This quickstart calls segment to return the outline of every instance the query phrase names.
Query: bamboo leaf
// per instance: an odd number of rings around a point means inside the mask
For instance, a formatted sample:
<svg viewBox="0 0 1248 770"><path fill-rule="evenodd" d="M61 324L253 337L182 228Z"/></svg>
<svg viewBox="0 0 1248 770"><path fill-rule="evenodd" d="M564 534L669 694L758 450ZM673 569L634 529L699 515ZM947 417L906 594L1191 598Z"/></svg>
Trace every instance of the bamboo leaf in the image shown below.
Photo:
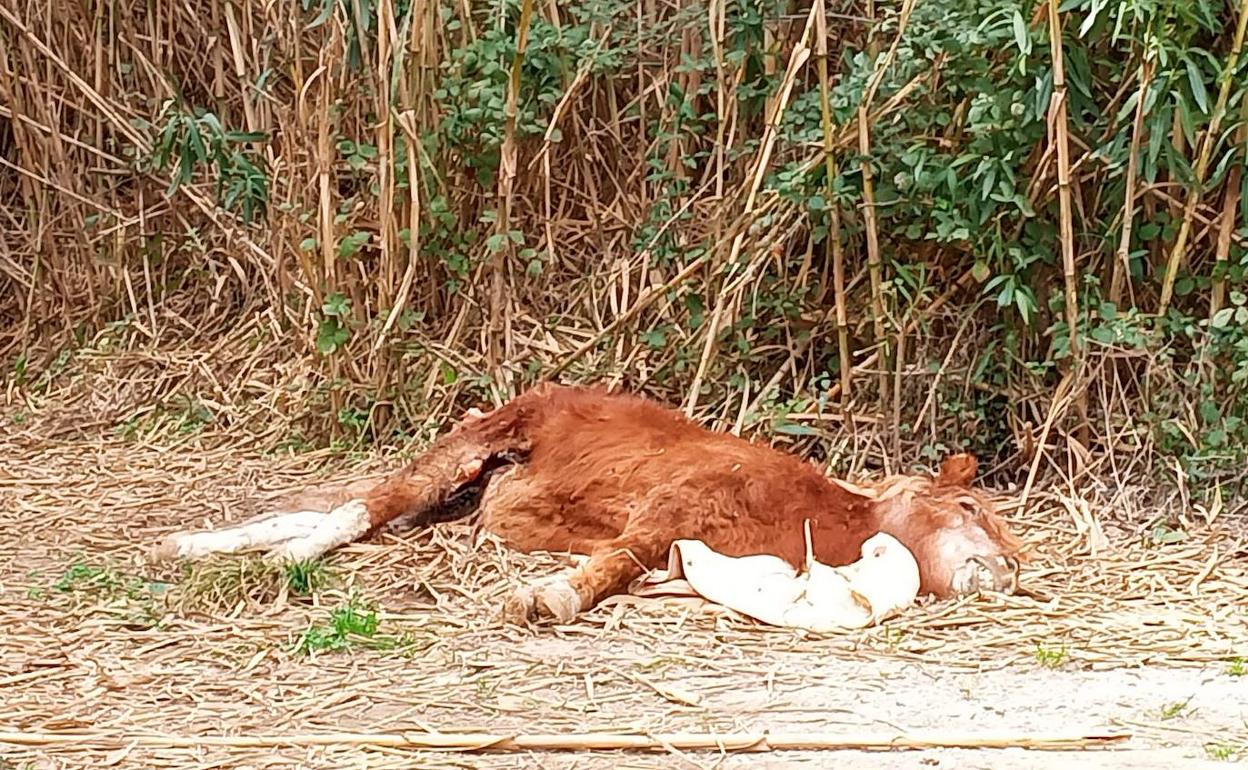
<svg viewBox="0 0 1248 770"><path fill-rule="evenodd" d="M1184 56L1183 59L1187 72L1189 84L1194 98L1198 107L1203 114L1208 114L1208 94L1204 84L1204 78L1198 66L1190 57Z"/></svg>
<svg viewBox="0 0 1248 770"><path fill-rule="evenodd" d="M1016 8L1013 14L1012 24L1015 42L1021 53L1025 56L1031 54L1032 46L1026 22L1020 10Z"/></svg>

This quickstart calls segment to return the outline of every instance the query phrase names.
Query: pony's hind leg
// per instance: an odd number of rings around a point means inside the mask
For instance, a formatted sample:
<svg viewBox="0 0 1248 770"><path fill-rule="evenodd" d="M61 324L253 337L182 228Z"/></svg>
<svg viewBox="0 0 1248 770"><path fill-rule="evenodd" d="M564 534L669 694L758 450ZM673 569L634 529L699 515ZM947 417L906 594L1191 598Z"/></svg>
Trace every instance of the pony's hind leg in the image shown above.
<svg viewBox="0 0 1248 770"><path fill-rule="evenodd" d="M267 514L239 525L218 530L174 533L163 540L153 551L154 558L161 560L180 558L198 559L214 554L230 554L257 548L268 548L290 541L306 537L315 531L327 515L320 511L299 511L295 512Z"/></svg>
<svg viewBox="0 0 1248 770"><path fill-rule="evenodd" d="M472 412L425 452L360 498L352 499L330 511L312 533L282 544L273 550L270 557L283 561L297 561L315 557L344 544L357 540L384 526L394 524L424 526L457 515L466 515L477 507L470 493L467 500L456 501L457 494L480 482L501 463L522 462L530 448L529 432L535 404L548 396L544 390L534 390L489 413Z"/></svg>
<svg viewBox="0 0 1248 770"><path fill-rule="evenodd" d="M489 413L473 411L404 468L365 491L353 487L353 496L315 519L296 517L299 526L284 530L279 526L257 527L182 535L158 549L157 555L185 556L232 552L261 544L271 548L270 557L280 561L300 561L316 557L342 545L360 539L386 525L402 521L412 525L427 525L447 515L469 512L475 505L461 505L457 494L478 481L494 462L522 460L531 447L531 425L542 416L555 389L538 387Z"/></svg>

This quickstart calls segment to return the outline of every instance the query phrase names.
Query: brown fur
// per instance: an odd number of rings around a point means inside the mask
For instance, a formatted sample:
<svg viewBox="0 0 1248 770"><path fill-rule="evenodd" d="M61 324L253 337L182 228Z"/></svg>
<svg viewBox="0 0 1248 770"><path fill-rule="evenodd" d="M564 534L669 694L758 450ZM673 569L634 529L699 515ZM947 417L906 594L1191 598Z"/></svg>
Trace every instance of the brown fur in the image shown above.
<svg viewBox="0 0 1248 770"><path fill-rule="evenodd" d="M995 514L986 496L970 487L978 466L973 456L948 457L937 477L903 476L863 486L828 479L811 464L785 452L701 427L671 410L637 396L607 393L601 389L540 385L486 415L469 415L413 462L364 496L374 529L400 518L418 524L449 518L442 509L475 483L483 490L480 502L483 526L519 550L569 551L591 557L570 581L585 608L623 589L646 568L662 567L674 539L698 539L727 556L771 553L799 566L805 556L804 520L810 520L814 556L827 565L844 565L857 560L862 542L880 530L895 536L913 552L919 564L923 591L945 596L953 593L952 574L961 564L946 563L939 544L953 533L982 544L975 555L988 558L1017 556L1021 544ZM499 458L509 455L515 464L498 470Z"/></svg>

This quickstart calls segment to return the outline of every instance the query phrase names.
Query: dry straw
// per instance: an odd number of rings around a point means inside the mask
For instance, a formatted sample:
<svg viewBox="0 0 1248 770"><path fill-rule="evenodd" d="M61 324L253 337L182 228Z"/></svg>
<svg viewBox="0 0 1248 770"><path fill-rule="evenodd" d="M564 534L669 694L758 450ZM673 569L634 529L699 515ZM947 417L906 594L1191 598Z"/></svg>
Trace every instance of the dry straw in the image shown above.
<svg viewBox="0 0 1248 770"><path fill-rule="evenodd" d="M628 750L643 751L704 750L743 752L835 750L913 750L943 748L986 749L1016 748L1057 751L1111 746L1131 737L1124 733L1086 733L1059 735L1030 735L884 734L867 735L806 733L734 733L712 734L679 733L646 735L615 733L547 734L437 733L340 733L228 736L113 735L87 732L36 733L0 732L0 744L46 747L87 746L111 751L128 746L171 748L217 747L232 748L290 747L335 745L406 748L464 752L592 751Z"/></svg>
<svg viewBox="0 0 1248 770"><path fill-rule="evenodd" d="M1037 553L1021 577L1028 593L923 604L879 628L824 636L765 627L695 602L618 597L569 624L531 631L498 624L494 611L509 586L567 565L559 555L518 556L466 522L350 545L328 560L335 579L312 598L273 588L272 576L234 560L201 565L189 575L146 565L143 548L168 531L240 519L313 482L342 475L347 465L375 474L396 462L373 454L348 463L320 452L273 458L230 446L210 432L188 437L183 445L54 438L66 429L50 417L0 436L0 524L9 535L0 542L0 687L9 761L72 755L74 766L247 767L266 757L304 758L314 766L345 766L353 749L380 753L377 766L398 768L422 740L530 751L577 746L686 750L791 747L787 742L872 748L987 741L1038 748L1116 745L1121 736L1093 725L1085 735L1044 736L1040 730L992 736L957 729L925 734L855 718L841 728L803 725L803 707L790 699L817 686L837 689L877 686L812 679L812 666L831 657L859 661L938 661L971 671L1003 667L1227 666L1248 648L1242 601L1248 590L1243 534L1217 509L1188 522L1187 540L1168 543L1148 531L1113 527L1100 502L1037 489L1025 515L1007 495L1001 508ZM379 629L373 638L352 637L342 651L294 652L308 628L323 628L353 594L376 610ZM751 692L765 694L766 707L722 709L723 698Z"/></svg>

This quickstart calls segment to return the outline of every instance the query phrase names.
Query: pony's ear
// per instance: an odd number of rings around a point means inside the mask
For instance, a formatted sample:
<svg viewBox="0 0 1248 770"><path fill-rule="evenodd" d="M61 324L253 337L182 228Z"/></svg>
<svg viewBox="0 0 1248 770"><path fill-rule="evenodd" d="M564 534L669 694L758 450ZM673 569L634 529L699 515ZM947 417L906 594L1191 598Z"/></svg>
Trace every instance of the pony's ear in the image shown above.
<svg viewBox="0 0 1248 770"><path fill-rule="evenodd" d="M942 464L936 482L941 485L949 486L969 487L974 480L978 470L978 461L974 455L967 453L961 453L949 457Z"/></svg>

